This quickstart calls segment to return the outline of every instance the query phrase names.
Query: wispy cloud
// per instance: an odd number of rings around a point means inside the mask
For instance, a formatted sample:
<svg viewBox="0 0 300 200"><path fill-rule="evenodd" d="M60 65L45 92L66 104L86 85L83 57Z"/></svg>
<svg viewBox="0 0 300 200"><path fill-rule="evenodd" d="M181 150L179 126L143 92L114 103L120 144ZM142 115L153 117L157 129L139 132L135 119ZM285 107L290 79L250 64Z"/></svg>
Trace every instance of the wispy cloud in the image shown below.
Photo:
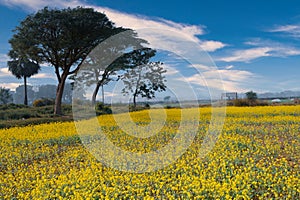
<svg viewBox="0 0 300 200"><path fill-rule="evenodd" d="M235 65L221 66L220 65L219 69L214 66L210 66L201 64L189 66L195 68L200 72L184 78L180 78L177 80L183 81L187 81L193 84L203 87L209 87L211 91L217 91L222 92L226 91L245 92L249 90L249 85L255 85L255 81L261 76L246 70L241 70L235 69Z"/></svg>
<svg viewBox="0 0 300 200"><path fill-rule="evenodd" d="M300 24L290 24L288 25L284 25L276 26L271 29L267 30L268 32L283 33L288 36L295 38L300 39Z"/></svg>
<svg viewBox="0 0 300 200"><path fill-rule="evenodd" d="M0 87L8 88L14 91L16 91L14 90L22 84L18 83L11 82L9 83L0 83Z"/></svg>
<svg viewBox="0 0 300 200"><path fill-rule="evenodd" d="M209 52L213 52L226 46L227 46L227 45L221 42L217 41L202 41L200 45L203 49Z"/></svg>
<svg viewBox="0 0 300 200"><path fill-rule="evenodd" d="M52 79L56 79L56 78L53 74L45 73L39 73L35 75L30 78L42 79L47 78Z"/></svg>
<svg viewBox="0 0 300 200"><path fill-rule="evenodd" d="M207 84L215 89L219 90L224 87L225 92L226 91L246 92L249 89L245 86L253 82L253 78L257 77L257 75L256 75L251 72L243 70L222 69L220 70L211 70L205 71L200 74L195 74L191 76L184 79L184 80L189 82L193 84L199 85L203 87L207 87ZM218 77L219 74L223 75L222 76L222 82ZM206 69L212 69L211 67L207 66ZM201 69L204 69L203 65Z"/></svg>
<svg viewBox="0 0 300 200"><path fill-rule="evenodd" d="M7 67L3 68L0 68L0 77L11 75L11 71L10 73Z"/></svg>
<svg viewBox="0 0 300 200"><path fill-rule="evenodd" d="M270 51L271 53L272 49L268 47L259 47L257 48L253 48L244 50L240 50L234 51L232 55L224 57L219 58L218 60L228 62L248 62L255 59L262 57L266 57L271 56Z"/></svg>
<svg viewBox="0 0 300 200"><path fill-rule="evenodd" d="M158 18L150 18L142 15L130 14L104 7L91 5L86 3L85 1L75 0L54 0L50 3L46 0L0 0L0 4L3 4L7 6L12 6L24 8L31 11L35 11L44 7L44 6L57 7L61 8L64 7L75 7L77 6L92 7L96 10L104 13L118 26L127 27L133 29L137 31L141 37L154 44L157 40L157 36L161 36L159 42L164 42L166 34L166 31L169 36L168 40L169 39L183 39L195 42L197 42L205 51L212 52L222 48L227 45L219 41L211 41L201 40L196 36L205 34L205 26L201 25L193 25L178 23L169 20ZM165 44L167 45L167 40Z"/></svg>
<svg viewBox="0 0 300 200"><path fill-rule="evenodd" d="M296 47L286 44L269 40L264 40L260 38L254 38L244 43L247 45L251 46L250 48L241 50L236 50L230 55L218 58L218 60L228 62L250 62L255 59L263 57L282 57L295 56L300 55L300 49Z"/></svg>
<svg viewBox="0 0 300 200"><path fill-rule="evenodd" d="M300 49L296 47L289 44L287 44L270 40L263 39L259 38L255 38L245 42L245 44L257 47L266 47L271 49L270 54L274 57L283 57L300 55Z"/></svg>
<svg viewBox="0 0 300 200"><path fill-rule="evenodd" d="M234 67L233 65L231 65L223 67L228 70L231 69L235 68Z"/></svg>
<svg viewBox="0 0 300 200"><path fill-rule="evenodd" d="M163 67L166 71L165 75L166 74L168 76L180 73L176 68L175 70L175 67L170 64L164 64Z"/></svg>
<svg viewBox="0 0 300 200"><path fill-rule="evenodd" d="M82 2L77 0L68 0L70 1L62 0L53 0L50 2L47 0L0 0L0 3L6 6L11 7L16 7L21 8L30 12L35 11L42 8L46 6L57 7L73 7L77 5L82 4Z"/></svg>
<svg viewBox="0 0 300 200"><path fill-rule="evenodd" d="M0 63L6 63L9 59L8 55L4 54L0 54Z"/></svg>

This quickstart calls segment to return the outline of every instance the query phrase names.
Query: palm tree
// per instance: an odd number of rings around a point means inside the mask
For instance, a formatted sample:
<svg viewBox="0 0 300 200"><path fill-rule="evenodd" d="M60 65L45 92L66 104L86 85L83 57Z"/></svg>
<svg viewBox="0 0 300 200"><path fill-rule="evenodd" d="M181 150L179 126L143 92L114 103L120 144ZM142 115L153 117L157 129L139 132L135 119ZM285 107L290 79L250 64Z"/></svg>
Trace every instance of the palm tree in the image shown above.
<svg viewBox="0 0 300 200"><path fill-rule="evenodd" d="M33 75L37 74L40 69L40 67L37 63L33 62L28 59L20 57L17 57L15 53L11 52L10 52L9 56L13 58L13 60L7 62L9 71L17 78L19 79L23 78L24 80L24 104L27 105L28 105L27 91L27 78L31 77Z"/></svg>

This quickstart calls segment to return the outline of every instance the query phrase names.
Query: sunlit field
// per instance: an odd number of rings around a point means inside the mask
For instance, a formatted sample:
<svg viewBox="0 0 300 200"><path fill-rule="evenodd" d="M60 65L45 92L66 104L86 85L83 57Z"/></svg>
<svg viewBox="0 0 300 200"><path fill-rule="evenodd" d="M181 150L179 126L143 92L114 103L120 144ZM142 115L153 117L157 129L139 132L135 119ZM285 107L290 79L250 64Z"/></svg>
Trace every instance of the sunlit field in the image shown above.
<svg viewBox="0 0 300 200"><path fill-rule="evenodd" d="M163 169L145 173L133 173L121 171L105 166L94 157L83 145L73 122L54 123L0 130L0 199L143 199L288 199L300 199L300 106L274 106L272 107L252 107L246 108L228 107L224 127L214 148L203 158L199 158L199 152L203 138L207 133L211 115L211 108L201 108L199 125L197 135L188 150L177 161ZM127 151L145 153L161 148L171 140L179 127L180 109L167 109L167 121L159 133L148 138L136 138L125 133L117 126L112 115L104 115L99 117L99 122L103 127L103 131L115 145ZM141 126L148 125L150 118L147 111L131 112L131 119ZM194 108L189 111L194 112L198 108Z"/></svg>

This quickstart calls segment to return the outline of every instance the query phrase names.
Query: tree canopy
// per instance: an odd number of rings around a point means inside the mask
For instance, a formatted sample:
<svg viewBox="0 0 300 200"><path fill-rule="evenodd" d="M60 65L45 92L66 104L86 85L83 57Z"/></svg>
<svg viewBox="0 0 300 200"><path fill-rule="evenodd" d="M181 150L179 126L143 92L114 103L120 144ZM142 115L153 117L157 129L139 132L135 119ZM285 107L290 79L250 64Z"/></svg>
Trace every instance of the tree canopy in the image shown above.
<svg viewBox="0 0 300 200"><path fill-rule="evenodd" d="M88 54L100 43L111 36L125 30L125 29L115 27L113 23L109 20L105 14L96 11L91 8L82 8L82 7L62 9L62 10L45 7L34 14L28 16L16 27L14 36L9 41L13 51L21 57L40 64L44 63L53 66L58 82L56 96L54 114L62 114L61 107L61 101L65 83L67 77L79 70L80 66Z"/></svg>
<svg viewBox="0 0 300 200"><path fill-rule="evenodd" d="M100 87L114 80L118 80L124 72L123 71L128 69L132 69L141 65L147 64L152 57L156 55L156 51L150 48L142 46L148 42L140 38L138 38L137 33L132 30L127 30L123 32L113 36L114 37L103 42L98 46L88 55L86 59L83 63L81 67L80 72L76 74L76 78L77 86L80 85L88 86L95 85L92 97L93 104L95 104L97 95Z"/></svg>
<svg viewBox="0 0 300 200"><path fill-rule="evenodd" d="M27 86L27 78L31 77L32 75L37 74L40 69L40 67L37 63L26 58L19 57L12 49L9 54L9 55L12 59L12 60L7 62L9 71L11 71L14 76L19 79L23 78L24 80L24 105L28 105Z"/></svg>
<svg viewBox="0 0 300 200"><path fill-rule="evenodd" d="M133 104L135 108L136 106L136 98L139 96L144 97L148 99L151 99L155 97L155 92L159 92L164 91L166 90L166 86L164 82L166 82L164 75L166 71L162 66L161 62L147 62L143 64L138 66L137 67L127 71L122 77L123 83L124 83L124 87L122 91L125 95L131 93L133 94Z"/></svg>
<svg viewBox="0 0 300 200"><path fill-rule="evenodd" d="M253 101L257 100L257 94L255 92L251 91L245 93L248 100Z"/></svg>

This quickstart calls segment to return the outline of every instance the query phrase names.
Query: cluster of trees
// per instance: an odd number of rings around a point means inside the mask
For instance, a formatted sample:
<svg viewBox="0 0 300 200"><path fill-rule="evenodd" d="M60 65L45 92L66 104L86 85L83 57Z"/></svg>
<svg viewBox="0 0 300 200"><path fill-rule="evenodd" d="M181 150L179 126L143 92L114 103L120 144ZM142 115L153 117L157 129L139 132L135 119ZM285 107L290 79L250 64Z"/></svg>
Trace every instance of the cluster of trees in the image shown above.
<svg viewBox="0 0 300 200"><path fill-rule="evenodd" d="M28 104L27 91L27 78L39 72L41 64L52 66L56 75L58 83L56 88L54 114L62 115L62 111L61 106L67 78L75 79L85 85L95 84L92 102L96 103L96 97L100 88L105 84L113 80L115 76L124 81L126 88L125 95L131 90L134 94L134 101L137 95L153 99L155 91L164 91L165 89L162 63L149 61L157 54L155 50L142 46L148 42L137 37L136 33L132 30L121 27L116 27L113 22L109 20L105 14L96 11L91 8L86 8L78 7L73 9L69 8L60 10L45 8L32 15L28 15L16 28L13 37L10 39L11 49L8 55L12 59L8 62L9 70L18 78L24 78L25 93L24 104ZM129 79L136 74L135 67L144 68L138 72L138 80L134 79L134 84ZM107 39L116 35L121 35L112 42L107 44L107 48L103 48ZM96 48L101 44L102 48ZM135 87L134 91L129 88ZM140 72L144 72L143 76Z"/></svg>

